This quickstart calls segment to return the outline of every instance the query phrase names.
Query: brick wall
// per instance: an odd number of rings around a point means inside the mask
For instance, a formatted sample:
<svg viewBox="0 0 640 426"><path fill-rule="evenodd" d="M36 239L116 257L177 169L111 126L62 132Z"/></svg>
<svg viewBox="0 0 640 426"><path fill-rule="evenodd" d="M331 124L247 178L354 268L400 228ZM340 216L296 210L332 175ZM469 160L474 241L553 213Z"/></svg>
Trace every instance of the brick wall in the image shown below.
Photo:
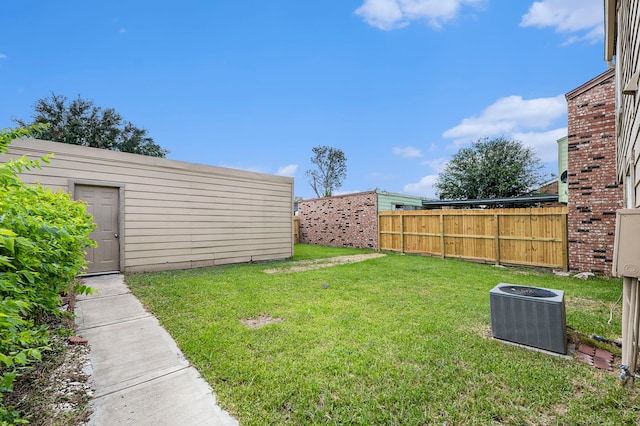
<svg viewBox="0 0 640 426"><path fill-rule="evenodd" d="M555 195L559 193L558 190L558 181L557 179L552 182L540 187L538 191L536 191L540 194L551 195Z"/></svg>
<svg viewBox="0 0 640 426"><path fill-rule="evenodd" d="M300 222L300 242L306 244L313 244L340 247L352 247L377 249L377 195L375 191L298 201L298 214Z"/></svg>
<svg viewBox="0 0 640 426"><path fill-rule="evenodd" d="M608 275L611 275L615 225L615 211L622 207L623 191L616 178L615 125L615 77L612 71L607 71L566 95L568 106L568 219L569 267L571 271L585 271Z"/></svg>

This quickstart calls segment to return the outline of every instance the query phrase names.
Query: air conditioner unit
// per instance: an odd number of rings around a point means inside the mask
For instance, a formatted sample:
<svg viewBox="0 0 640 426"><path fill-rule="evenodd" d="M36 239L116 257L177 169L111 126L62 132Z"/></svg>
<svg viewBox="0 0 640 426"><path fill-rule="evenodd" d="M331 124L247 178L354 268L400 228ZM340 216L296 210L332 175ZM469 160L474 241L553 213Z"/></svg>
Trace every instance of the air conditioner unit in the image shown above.
<svg viewBox="0 0 640 426"><path fill-rule="evenodd" d="M492 335L495 338L563 354L567 354L566 319L563 290L557 290L500 283L490 291L490 300Z"/></svg>

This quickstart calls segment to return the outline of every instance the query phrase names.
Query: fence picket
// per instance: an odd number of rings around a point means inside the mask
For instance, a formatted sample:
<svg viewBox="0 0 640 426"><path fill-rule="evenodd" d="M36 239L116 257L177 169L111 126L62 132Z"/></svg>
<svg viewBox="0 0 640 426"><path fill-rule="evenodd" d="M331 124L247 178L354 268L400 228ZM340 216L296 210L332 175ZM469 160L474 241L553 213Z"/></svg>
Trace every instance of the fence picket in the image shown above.
<svg viewBox="0 0 640 426"><path fill-rule="evenodd" d="M568 269L567 250L567 207L551 207L549 208L530 208L475 210L429 210L407 211L384 211L379 213L379 228L378 249L382 250L477 260L495 263Z"/></svg>

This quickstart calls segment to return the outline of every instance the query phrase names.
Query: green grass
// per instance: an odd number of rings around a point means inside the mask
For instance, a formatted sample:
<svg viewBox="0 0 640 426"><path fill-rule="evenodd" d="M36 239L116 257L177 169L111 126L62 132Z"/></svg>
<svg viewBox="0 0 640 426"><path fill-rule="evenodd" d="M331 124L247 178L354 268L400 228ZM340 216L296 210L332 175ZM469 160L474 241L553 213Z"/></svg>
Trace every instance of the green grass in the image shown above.
<svg viewBox="0 0 640 426"><path fill-rule="evenodd" d="M285 424L446 424L582 424L637 424L640 420L635 387L622 387L616 373L598 370L585 364L515 347L490 338L489 290L501 282L565 290L567 306L567 325L587 335L596 334L612 339L620 336L620 306L615 307L612 324L608 324L609 311L622 291L620 280L563 278L546 273L419 256L390 254L364 262L288 274L265 274L263 269L289 266L293 261L285 261L133 275L126 277L130 286L173 336L187 356L213 388L221 405L246 425ZM297 245L295 260L363 253L371 251ZM240 320L263 315L284 319L280 323L249 330Z"/></svg>

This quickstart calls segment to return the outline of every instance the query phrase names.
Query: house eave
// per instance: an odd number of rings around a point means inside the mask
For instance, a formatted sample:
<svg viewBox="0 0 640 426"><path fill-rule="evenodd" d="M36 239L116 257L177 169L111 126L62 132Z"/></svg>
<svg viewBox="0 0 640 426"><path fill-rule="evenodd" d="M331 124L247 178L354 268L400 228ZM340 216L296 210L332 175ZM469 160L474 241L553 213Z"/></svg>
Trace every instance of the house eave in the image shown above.
<svg viewBox="0 0 640 426"><path fill-rule="evenodd" d="M615 54L616 36L616 12L617 0L604 0L604 21L605 29L604 58L607 63L611 64Z"/></svg>
<svg viewBox="0 0 640 426"><path fill-rule="evenodd" d="M615 69L609 69L575 89L565 94L566 101L568 101L591 89L606 80L613 77L615 74Z"/></svg>

